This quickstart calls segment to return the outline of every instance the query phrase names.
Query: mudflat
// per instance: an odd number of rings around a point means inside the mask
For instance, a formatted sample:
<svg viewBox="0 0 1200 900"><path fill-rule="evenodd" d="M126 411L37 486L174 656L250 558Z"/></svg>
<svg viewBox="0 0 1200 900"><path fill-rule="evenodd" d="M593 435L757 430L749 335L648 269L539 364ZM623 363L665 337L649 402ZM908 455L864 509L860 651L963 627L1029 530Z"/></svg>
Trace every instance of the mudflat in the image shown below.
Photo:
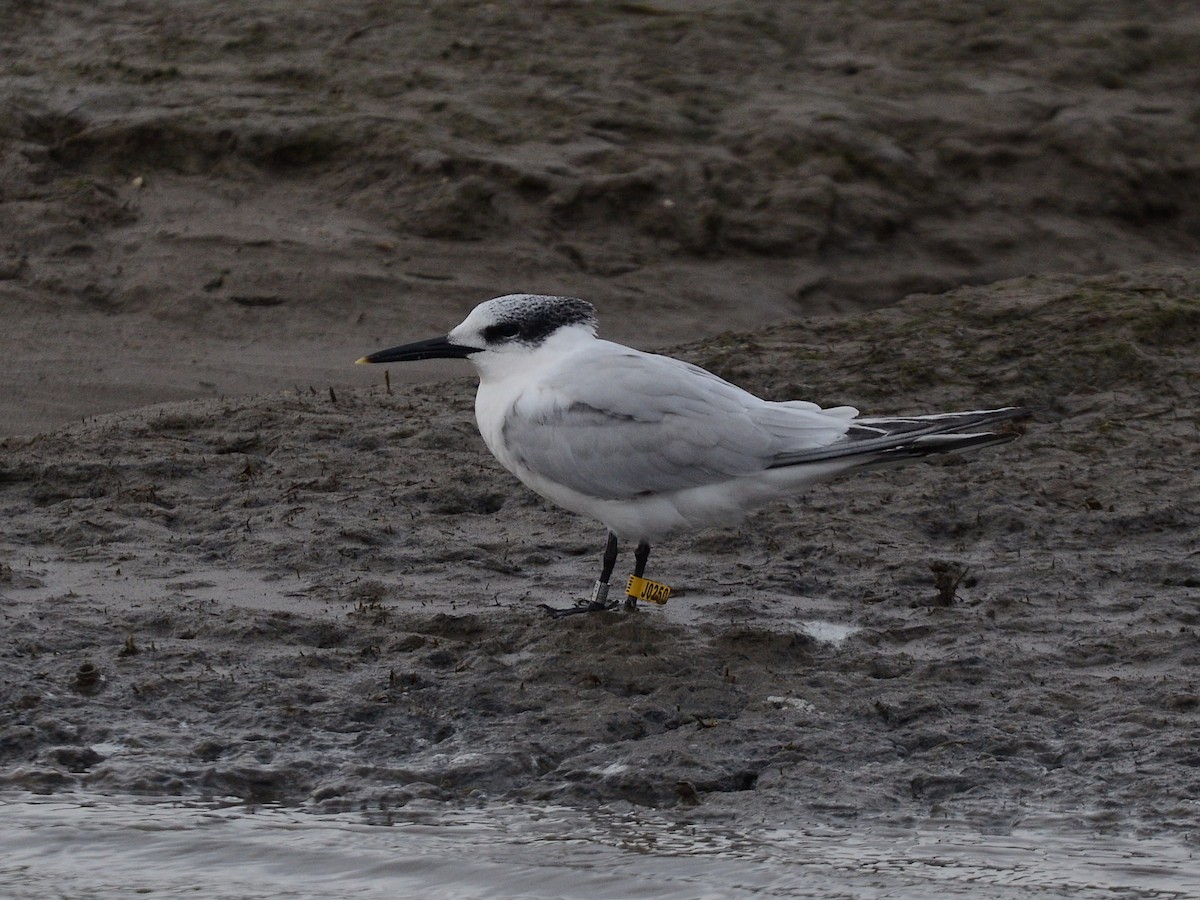
<svg viewBox="0 0 1200 900"><path fill-rule="evenodd" d="M698 817L958 819L997 829L1046 813L1101 827L1194 833L1197 823L1198 367L1200 291L1194 47L1200 21L1168 4L1046 4L987 11L974 4L438 4L189 4L184 7L47 2L14 9L4 36L0 379L0 786L283 801L321 810L387 810L418 798L644 805ZM677 589L666 607L551 621L537 604L570 605L595 578L603 529L543 503L492 462L474 429L467 367L353 368L363 352L445 331L481 299L518 289L579 295L597 303L604 336L680 355L764 396L903 414L1020 403L1037 410L1024 438L952 464L903 468L833 481L754 515L740 529L685 536L656 549L649 575Z"/></svg>
<svg viewBox="0 0 1200 900"><path fill-rule="evenodd" d="M912 299L873 314L801 321L685 346L680 354L767 395L800 395L892 413L1020 401L1039 410L1025 437L957 464L901 468L838 480L751 516L741 530L704 532L661 545L649 573L678 591L665 607L552 621L537 604L568 605L587 591L597 569L603 529L542 502L494 464L473 428L470 380L336 393L295 391L149 407L3 443L4 707L2 783L45 791L70 787L305 802L323 809L384 808L418 797L633 803L751 815L962 817L999 827L1037 811L1102 825L1190 830L1197 718L1197 396L1200 277L1181 269L1098 277L1033 278Z"/></svg>

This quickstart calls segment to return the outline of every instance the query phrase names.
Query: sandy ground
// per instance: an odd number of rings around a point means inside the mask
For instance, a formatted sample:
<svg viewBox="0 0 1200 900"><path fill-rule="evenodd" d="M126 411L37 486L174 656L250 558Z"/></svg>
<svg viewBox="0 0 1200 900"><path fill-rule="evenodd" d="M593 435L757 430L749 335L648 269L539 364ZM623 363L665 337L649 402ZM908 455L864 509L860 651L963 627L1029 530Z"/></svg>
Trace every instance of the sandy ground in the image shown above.
<svg viewBox="0 0 1200 900"><path fill-rule="evenodd" d="M998 829L1049 811L1098 828L1197 830L1198 357L1200 272L1184 267L1200 250L1195 13L1173 4L814 4L592 3L420 5L230 4L23 4L0 40L3 66L0 383L0 786L262 799L380 813L418 797L642 804L699 817L961 819ZM765 396L850 404L879 415L1025 402L1039 411L1024 439L961 463L877 473L828 485L754 516L739 531L698 534L661 547L649 572L679 591L664 609L550 622L536 605L572 603L594 580L602 531L534 498L488 458L469 414L473 387L451 367L392 368L393 388L348 361L379 346L444 331L481 298L519 288L577 294L597 302L605 336L675 351ZM934 568L962 579L948 604Z"/></svg>

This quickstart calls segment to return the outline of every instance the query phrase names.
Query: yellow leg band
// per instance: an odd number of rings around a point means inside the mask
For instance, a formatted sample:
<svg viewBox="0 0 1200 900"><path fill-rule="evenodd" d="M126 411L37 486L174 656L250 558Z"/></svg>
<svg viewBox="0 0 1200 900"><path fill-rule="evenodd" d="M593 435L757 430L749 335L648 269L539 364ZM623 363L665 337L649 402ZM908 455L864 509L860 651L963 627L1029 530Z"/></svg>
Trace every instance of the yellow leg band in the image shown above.
<svg viewBox="0 0 1200 900"><path fill-rule="evenodd" d="M626 590L627 594L640 600L650 602L661 605L666 603L670 597L672 590L670 586L632 575L628 579Z"/></svg>

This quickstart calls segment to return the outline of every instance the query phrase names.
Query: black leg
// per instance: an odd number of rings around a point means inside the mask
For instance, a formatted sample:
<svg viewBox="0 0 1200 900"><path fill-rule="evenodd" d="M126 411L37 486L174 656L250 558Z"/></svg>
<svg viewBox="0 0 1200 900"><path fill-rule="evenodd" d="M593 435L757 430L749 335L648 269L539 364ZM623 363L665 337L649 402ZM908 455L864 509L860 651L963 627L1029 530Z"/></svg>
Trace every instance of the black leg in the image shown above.
<svg viewBox="0 0 1200 900"><path fill-rule="evenodd" d="M650 546L647 541L643 540L638 543L635 553L635 562L634 575L643 578L650 551ZM636 608L636 598L628 594L624 604L626 611L631 611Z"/></svg>
<svg viewBox="0 0 1200 900"><path fill-rule="evenodd" d="M615 609L616 601L608 602L609 584L618 554L618 543L616 535L610 531L602 560L602 570L599 579L594 586L590 600L569 608L557 609L545 604L539 604L552 616L557 618L580 613L604 611Z"/></svg>
<svg viewBox="0 0 1200 900"><path fill-rule="evenodd" d="M618 548L617 537L613 532L608 533L606 548L602 560L602 571L599 579L599 583L608 585L617 558Z"/></svg>

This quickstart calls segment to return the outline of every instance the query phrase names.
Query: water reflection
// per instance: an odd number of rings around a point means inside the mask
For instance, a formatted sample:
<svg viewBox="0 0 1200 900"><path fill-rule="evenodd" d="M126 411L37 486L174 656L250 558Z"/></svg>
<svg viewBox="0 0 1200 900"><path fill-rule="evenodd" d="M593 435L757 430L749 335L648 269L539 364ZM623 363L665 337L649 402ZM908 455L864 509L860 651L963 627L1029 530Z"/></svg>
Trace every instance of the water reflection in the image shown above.
<svg viewBox="0 0 1200 900"><path fill-rule="evenodd" d="M1170 838L1141 839L1073 833L1061 828L1025 829L1001 836L952 829L731 827L704 823L681 824L652 814L502 806L465 810L418 803L390 813L317 816L294 810L209 806L105 797L0 795L0 897L127 896L232 898L559 897L955 897L1024 898L1053 896L1147 898L1200 897L1200 866L1191 847Z"/></svg>

